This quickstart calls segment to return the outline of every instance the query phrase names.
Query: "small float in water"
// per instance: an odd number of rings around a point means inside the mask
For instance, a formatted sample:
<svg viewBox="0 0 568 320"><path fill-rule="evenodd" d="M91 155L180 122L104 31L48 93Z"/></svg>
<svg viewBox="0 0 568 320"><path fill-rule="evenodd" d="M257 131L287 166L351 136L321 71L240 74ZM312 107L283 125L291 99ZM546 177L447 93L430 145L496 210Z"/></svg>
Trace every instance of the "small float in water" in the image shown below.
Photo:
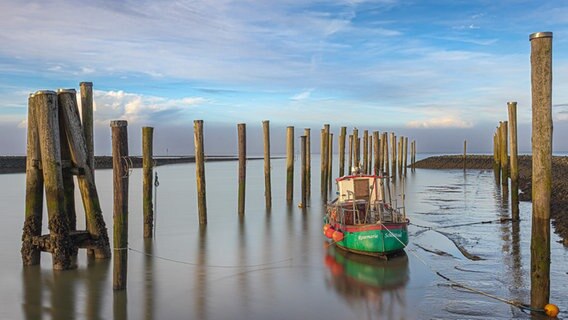
<svg viewBox="0 0 568 320"><path fill-rule="evenodd" d="M329 203L326 208L326 214L324 220L324 235L331 240L340 248L355 253L386 258L403 250L408 243L407 219L403 209L392 205L391 197L389 195L389 202L385 201L385 194L391 194L385 191L385 183L390 191L386 178L377 175L353 174L336 179L338 190L338 197Z"/></svg>

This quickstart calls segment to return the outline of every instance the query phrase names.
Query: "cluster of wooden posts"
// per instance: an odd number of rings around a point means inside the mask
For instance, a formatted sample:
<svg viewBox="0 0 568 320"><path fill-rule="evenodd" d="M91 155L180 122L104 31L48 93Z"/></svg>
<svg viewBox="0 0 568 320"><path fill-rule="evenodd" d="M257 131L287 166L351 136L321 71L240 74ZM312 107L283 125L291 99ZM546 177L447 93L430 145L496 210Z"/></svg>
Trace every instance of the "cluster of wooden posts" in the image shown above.
<svg viewBox="0 0 568 320"><path fill-rule="evenodd" d="M531 80L532 102L532 221L531 244L531 307L541 309L550 301L550 204L552 180L552 32L538 32L530 35L529 39L531 43ZM494 135L494 172L497 183L501 183L504 197L508 197L509 177L511 182L511 215L514 224L519 220L519 181L517 138L517 102L508 102L508 121L501 121Z"/></svg>

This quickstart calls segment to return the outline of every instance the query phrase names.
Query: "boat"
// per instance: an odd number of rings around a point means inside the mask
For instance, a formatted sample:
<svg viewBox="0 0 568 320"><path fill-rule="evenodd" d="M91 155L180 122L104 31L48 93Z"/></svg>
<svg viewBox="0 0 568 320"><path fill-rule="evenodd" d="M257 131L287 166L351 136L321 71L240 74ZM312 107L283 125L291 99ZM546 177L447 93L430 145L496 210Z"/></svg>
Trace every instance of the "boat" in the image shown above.
<svg viewBox="0 0 568 320"><path fill-rule="evenodd" d="M409 222L406 216L404 207L396 207L393 203L387 178L381 176L355 173L350 175L344 176L336 179L338 197L327 204L324 220L324 235L333 241L335 245L344 250L360 254L386 258L403 250L408 243L408 233L407 226Z"/></svg>

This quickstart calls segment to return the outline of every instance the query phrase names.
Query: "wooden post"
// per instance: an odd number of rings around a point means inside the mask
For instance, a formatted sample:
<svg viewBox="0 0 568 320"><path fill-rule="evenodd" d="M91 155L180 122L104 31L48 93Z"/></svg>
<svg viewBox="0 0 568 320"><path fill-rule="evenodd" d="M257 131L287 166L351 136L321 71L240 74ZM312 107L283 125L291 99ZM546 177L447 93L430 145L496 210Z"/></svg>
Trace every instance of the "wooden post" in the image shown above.
<svg viewBox="0 0 568 320"><path fill-rule="evenodd" d="M39 136L36 118L37 108L37 103L33 93L28 99L27 144L26 171L25 219L23 231L21 254L24 267L25 266L40 264L40 249L33 245L33 237L41 236L42 228L43 188L43 179L42 172L40 168L40 147Z"/></svg>
<svg viewBox="0 0 568 320"><path fill-rule="evenodd" d="M360 165L360 148L359 143L360 141L358 135L358 130L359 129L355 128L353 130L353 153L354 151L353 160L353 166L355 167L359 167Z"/></svg>
<svg viewBox="0 0 568 320"><path fill-rule="evenodd" d="M362 172L366 174L369 173L368 162L369 151L368 148L368 140L369 136L368 134L368 130L364 130L363 133L363 160L362 169L361 167Z"/></svg>
<svg viewBox="0 0 568 320"><path fill-rule="evenodd" d="M241 123L237 125L238 129L238 157L239 161L238 178L238 215L243 216L245 212L245 205L246 183L246 124Z"/></svg>
<svg viewBox="0 0 568 320"><path fill-rule="evenodd" d="M304 133L306 137L306 190L306 196L309 198L311 195L311 139L310 134L311 136L311 132L310 128L305 128Z"/></svg>
<svg viewBox="0 0 568 320"><path fill-rule="evenodd" d="M347 128L345 127L341 127L340 131L339 142L339 175L337 176L341 177L345 175L345 150L346 136L346 132Z"/></svg>
<svg viewBox="0 0 568 320"><path fill-rule="evenodd" d="M509 170L508 165L508 153L507 149L508 135L508 125L507 121L503 121L501 125L500 134L500 152L501 174L501 184L508 187Z"/></svg>
<svg viewBox="0 0 568 320"><path fill-rule="evenodd" d="M327 180L326 177L327 170L327 166L325 160L327 156L327 148L328 144L326 138L327 137L326 132L324 127L322 130L321 128L320 145L320 190L322 195L326 189L327 191L325 184Z"/></svg>
<svg viewBox="0 0 568 320"><path fill-rule="evenodd" d="M324 186L325 184L324 190L326 190L326 195L325 200L327 200L327 195L329 186L330 172L330 158L329 154L330 150L329 146L330 142L330 125L328 124L324 124L325 136L325 142L324 163L325 175L324 182Z"/></svg>
<svg viewBox="0 0 568 320"><path fill-rule="evenodd" d="M404 137L402 136L400 136L398 143L398 166L398 173L399 177L402 176L403 172L403 151Z"/></svg>
<svg viewBox="0 0 568 320"><path fill-rule="evenodd" d="M331 191L332 187L332 182L333 178L332 171L333 158L332 160L333 154L333 133L329 133L328 154L328 167L327 176L328 180L327 182L328 192Z"/></svg>
<svg viewBox="0 0 568 320"><path fill-rule="evenodd" d="M497 127L497 129L495 133L494 134L493 140L494 154L493 153L494 159L493 166L495 178L496 182L499 183L500 181L500 171L501 167L500 160L500 152L499 139L500 141L499 127Z"/></svg>
<svg viewBox="0 0 568 320"><path fill-rule="evenodd" d="M301 141L301 146L300 144L301 152L301 206L304 210L307 206L307 142L307 137L304 135L300 137Z"/></svg>
<svg viewBox="0 0 568 320"><path fill-rule="evenodd" d="M127 167L125 165L126 160L129 155L128 148L127 125L127 121L123 120L115 120L110 123L112 134L113 177L114 202L113 209L113 227L114 253L115 255L113 263L113 290L122 290L126 289L127 281L127 264L128 242L128 201L129 175Z"/></svg>
<svg viewBox="0 0 568 320"><path fill-rule="evenodd" d="M81 115L82 127L86 143L87 156L87 160L90 168L94 171L95 169L94 150L94 124L93 107L93 82L80 82L81 108Z"/></svg>
<svg viewBox="0 0 568 320"><path fill-rule="evenodd" d="M373 174L376 175L380 175L380 145L379 132L374 130L373 134L374 154L374 159Z"/></svg>
<svg viewBox="0 0 568 320"><path fill-rule="evenodd" d="M393 179L396 179L397 165L397 140L394 132L391 132L391 153L392 157L391 162L391 175Z"/></svg>
<svg viewBox="0 0 568 320"><path fill-rule="evenodd" d="M69 229L75 232L76 228L75 192L75 187L73 175L73 166L71 153L69 143L70 139L67 135L63 119L65 118L61 100L59 98L61 94L61 88L58 91L58 102L59 130L61 151L62 171L62 175L64 190L64 204L65 210L69 224ZM75 90L69 90L72 94L75 98ZM74 256L78 253L75 251Z"/></svg>
<svg viewBox="0 0 568 320"><path fill-rule="evenodd" d="M389 147L388 134L387 132L383 132L383 138L380 140L384 141L383 146L383 151L382 149L383 155L383 160L384 170L385 176L390 176L389 163Z"/></svg>
<svg viewBox="0 0 568 320"><path fill-rule="evenodd" d="M199 220L200 225L206 225L207 223L206 189L205 171L204 162L204 150L203 127L203 120L194 120L194 139L195 155L196 171L197 193L198 210Z"/></svg>
<svg viewBox="0 0 568 320"><path fill-rule="evenodd" d="M513 221L519 221L519 206L518 181L519 177L518 164L517 131L517 102L508 102L509 127L510 145L510 165L511 173L510 171L511 179L511 207L512 217Z"/></svg>
<svg viewBox="0 0 568 320"><path fill-rule="evenodd" d="M404 176L408 175L407 174L407 169L408 165L407 161L408 155L408 137L404 137L403 144L403 158Z"/></svg>
<svg viewBox="0 0 568 320"><path fill-rule="evenodd" d="M62 168L59 135L59 123L57 94L52 91L37 91L34 96L37 109L36 118L39 134L41 160L48 216L48 225L50 232L50 244L52 249L53 263L54 270L63 270L73 268L71 257L74 250L72 242L69 236L69 226L64 205L64 192L61 168Z"/></svg>
<svg viewBox="0 0 568 320"><path fill-rule="evenodd" d="M347 171L347 175L350 175L352 171L353 163L353 135L349 135L349 158Z"/></svg>
<svg viewBox="0 0 568 320"><path fill-rule="evenodd" d="M264 148L264 167L265 189L265 203L266 209L271 209L272 200L271 191L271 175L270 152L270 129L268 120L265 120L261 123L263 124Z"/></svg>
<svg viewBox="0 0 568 320"><path fill-rule="evenodd" d="M373 136L371 135L369 135L368 142L368 162L367 166L368 170L367 174L373 174Z"/></svg>
<svg viewBox="0 0 568 320"><path fill-rule="evenodd" d="M142 142L143 164L143 225L144 223L143 232L143 238L152 238L153 233L154 221L153 204L152 200L153 192L153 168L154 164L153 157L153 127L142 127Z"/></svg>
<svg viewBox="0 0 568 320"><path fill-rule="evenodd" d="M464 172L466 170L467 154L467 140L464 140L463 147L463 168Z"/></svg>
<svg viewBox="0 0 568 320"><path fill-rule="evenodd" d="M59 107L62 112L62 119L67 135L72 158L75 165L79 168L83 169L82 174L77 176L78 183L86 216L86 224L87 230L94 241L88 248L90 254L94 253L96 259L105 259L111 257L110 247L110 243L99 200L92 169L88 159L86 146L87 144L83 135L76 98L76 94L74 89L60 89L58 95Z"/></svg>
<svg viewBox="0 0 568 320"><path fill-rule="evenodd" d="M286 146L287 156L287 160L286 164L287 170L286 198L287 202L291 202L293 199L293 189L294 167L294 126L287 126L287 141Z"/></svg>
<svg viewBox="0 0 568 320"><path fill-rule="evenodd" d="M411 171L414 172L415 168L415 141L414 139L411 143Z"/></svg>
<svg viewBox="0 0 568 320"><path fill-rule="evenodd" d="M550 205L552 178L551 172L552 168L552 68L552 32L539 32L530 35L531 49L531 73L532 107L532 212L531 259L531 307L541 309L549 302L550 286Z"/></svg>

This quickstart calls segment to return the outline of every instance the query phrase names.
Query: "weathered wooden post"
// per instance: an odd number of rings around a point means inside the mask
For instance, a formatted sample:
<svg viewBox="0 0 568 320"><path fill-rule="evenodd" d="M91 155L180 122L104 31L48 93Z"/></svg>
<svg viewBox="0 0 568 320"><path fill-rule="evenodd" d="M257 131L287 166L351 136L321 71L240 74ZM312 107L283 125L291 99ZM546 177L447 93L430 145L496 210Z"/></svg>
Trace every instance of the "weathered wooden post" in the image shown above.
<svg viewBox="0 0 568 320"><path fill-rule="evenodd" d="M374 159L373 172L371 172L375 175L380 175L380 145L379 132L374 130L373 134L374 154Z"/></svg>
<svg viewBox="0 0 568 320"><path fill-rule="evenodd" d="M552 32L538 32L530 35L531 49L531 77L532 99L532 220L531 249L531 307L541 309L549 302L550 288L550 205L552 178L551 172L552 166L552 53Z"/></svg>
<svg viewBox="0 0 568 320"><path fill-rule="evenodd" d="M463 147L463 168L464 172L466 170L467 156L467 140L464 140Z"/></svg>
<svg viewBox="0 0 568 320"><path fill-rule="evenodd" d="M352 170L353 162L353 135L349 135L349 158L347 172L348 175L351 174Z"/></svg>
<svg viewBox="0 0 568 320"><path fill-rule="evenodd" d="M73 245L69 235L69 226L63 201L64 197L64 191L61 168L62 168L59 135L58 101L56 93L52 91L39 91L35 93L34 98L36 104L36 118L39 134L41 161L48 215L48 225L50 232L49 241L52 249L53 263L54 270L65 270L73 267L71 257L74 251Z"/></svg>
<svg viewBox="0 0 568 320"><path fill-rule="evenodd" d="M411 171L414 172L415 168L415 141L414 139L411 143Z"/></svg>
<svg viewBox="0 0 568 320"><path fill-rule="evenodd" d="M339 145L339 177L341 177L345 175L345 153L346 133L347 128L343 126L343 127L340 128Z"/></svg>
<svg viewBox="0 0 568 320"><path fill-rule="evenodd" d="M333 176L332 172L333 158L333 133L329 133L328 150L328 167L327 176L328 180L327 182L328 192L330 192L332 188L332 184Z"/></svg>
<svg viewBox="0 0 568 320"><path fill-rule="evenodd" d="M60 98L62 93L62 89L58 89L58 102L59 108L58 108L60 144L61 148L62 175L64 190L64 206L69 224L69 230L73 231L77 230L76 225L75 194L75 187L73 175L74 170L70 148L68 141L70 140L67 135L63 119L65 118ZM74 96L75 98L75 90L68 90ZM75 248L74 256L78 255Z"/></svg>
<svg viewBox="0 0 568 320"><path fill-rule="evenodd" d="M301 207L305 209L307 206L307 142L306 144L307 137L304 135L300 137L301 141L300 150L301 148Z"/></svg>
<svg viewBox="0 0 568 320"><path fill-rule="evenodd" d="M91 170L95 171L94 148L94 137L93 94L93 82L80 82L81 108L81 119L83 131L86 143L87 157L88 163Z"/></svg>
<svg viewBox="0 0 568 320"><path fill-rule="evenodd" d="M326 186L327 178L326 180L327 166L326 162L328 142L327 141L327 135L324 127L322 130L321 128L320 145L320 190L322 194L323 194L325 190L327 190Z"/></svg>
<svg viewBox="0 0 568 320"><path fill-rule="evenodd" d="M246 183L246 124L241 123L237 125L238 129L238 157L239 161L238 178L238 215L243 216L245 212L245 205Z"/></svg>
<svg viewBox="0 0 568 320"><path fill-rule="evenodd" d="M511 207L512 217L513 221L519 221L519 206L518 181L519 177L518 164L517 131L517 102L508 102L509 128L510 144L510 165L511 173L510 171L511 181Z"/></svg>
<svg viewBox="0 0 568 320"><path fill-rule="evenodd" d="M363 133L363 165L361 169L363 173L367 174L369 172L368 163L369 150L368 149L368 140L369 136L368 134L368 130L364 130Z"/></svg>
<svg viewBox="0 0 568 320"><path fill-rule="evenodd" d="M373 174L373 136L371 135L369 135L368 142L368 165L367 163L368 170L367 174Z"/></svg>
<svg viewBox="0 0 568 320"><path fill-rule="evenodd" d="M310 138L311 133L311 129L309 128L305 128L304 133L306 137L306 175L307 173L306 180L306 184L307 191L306 189L306 194L308 198L311 196L311 136Z"/></svg>
<svg viewBox="0 0 568 320"><path fill-rule="evenodd" d="M99 200L92 169L88 158L85 139L82 130L80 118L76 98L76 93L74 89L60 89L58 95L59 107L61 111L62 117L60 121L64 122L64 126L66 131L71 154L73 161L78 168L83 169L81 174L77 175L78 184L80 190L86 216L86 227L92 239L92 243L88 248L88 254L94 254L97 259L111 258L110 243Z"/></svg>
<svg viewBox="0 0 568 320"><path fill-rule="evenodd" d="M360 150L359 143L358 130L359 129L355 128L353 130L353 166L355 167L359 167L360 165Z"/></svg>
<svg viewBox="0 0 568 320"><path fill-rule="evenodd" d="M407 170L408 164L407 160L408 156L408 137L405 137L403 141L403 158L404 176L408 175L407 174Z"/></svg>
<svg viewBox="0 0 568 320"><path fill-rule="evenodd" d="M287 202L291 202L293 199L293 189L294 167L294 126L287 126L287 137L286 150L287 160L286 165L287 171L286 198Z"/></svg>
<svg viewBox="0 0 568 320"><path fill-rule="evenodd" d="M201 226L207 224L206 188L205 172L204 159L204 152L203 129L203 120L194 120L194 142L195 154L196 172L197 194L199 222Z"/></svg>
<svg viewBox="0 0 568 320"><path fill-rule="evenodd" d="M270 134L269 121L265 119L262 123L263 125L264 147L264 167L265 189L265 205L267 209L271 209L272 200L271 193L271 175L270 152Z"/></svg>
<svg viewBox="0 0 568 320"><path fill-rule="evenodd" d="M397 164L397 140L394 132L391 132L391 151L392 155L391 164L391 175L394 181L395 178L396 180Z"/></svg>
<svg viewBox="0 0 568 320"><path fill-rule="evenodd" d="M509 170L507 145L508 143L508 125L507 121L503 121L501 125L500 134L500 152L501 174L501 184L508 187Z"/></svg>
<svg viewBox="0 0 568 320"><path fill-rule="evenodd" d="M153 127L142 127L142 142L143 164L143 222L144 226L143 233L143 238L152 238L153 234L154 222L153 204L152 200L153 192L153 168L154 164L153 157Z"/></svg>
<svg viewBox="0 0 568 320"><path fill-rule="evenodd" d="M389 149L388 134L387 132L383 132L383 138L381 139L384 143L383 144L383 151L382 149L383 155L383 161L385 176L390 176L389 163Z"/></svg>
<svg viewBox="0 0 568 320"><path fill-rule="evenodd" d="M42 228L43 188L43 179L42 172L40 168L40 148L39 135L36 118L37 108L37 103L33 94L31 94L28 100L27 143L26 172L25 219L23 231L21 252L23 265L27 266L32 265L36 265L40 263L40 249L33 245L33 237L41 236Z"/></svg>
<svg viewBox="0 0 568 320"><path fill-rule="evenodd" d="M494 155L493 153L494 159L493 166L495 179L498 184L500 181L501 170L500 157L500 148L499 144L500 138L500 130L498 126L494 135L493 139Z"/></svg>
<svg viewBox="0 0 568 320"><path fill-rule="evenodd" d="M127 166L125 164L129 155L128 150L127 121L123 120L115 120L110 123L112 134L113 177L114 202L113 209L113 230L114 250L113 273L113 290L122 290L126 289L127 281L128 230L128 200L129 174Z"/></svg>
<svg viewBox="0 0 568 320"><path fill-rule="evenodd" d="M398 139L397 144L397 168L399 178L401 175L402 177L402 150L404 137L402 136L401 135Z"/></svg>

